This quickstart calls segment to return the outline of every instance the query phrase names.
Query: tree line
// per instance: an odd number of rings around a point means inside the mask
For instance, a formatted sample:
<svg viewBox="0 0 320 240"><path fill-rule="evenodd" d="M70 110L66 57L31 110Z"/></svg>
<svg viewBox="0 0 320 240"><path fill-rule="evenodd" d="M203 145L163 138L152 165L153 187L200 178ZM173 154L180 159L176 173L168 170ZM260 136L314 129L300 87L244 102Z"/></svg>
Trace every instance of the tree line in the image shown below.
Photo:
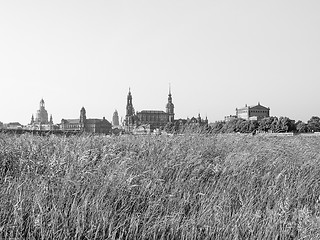
<svg viewBox="0 0 320 240"><path fill-rule="evenodd" d="M287 117L270 117L264 118L260 120L248 120L237 118L227 121L217 121L214 123L205 126L195 125L190 125L186 124L182 126L176 123L168 123L164 128L165 132L177 133L181 133L185 131L191 131L217 133L253 133L262 132L285 133L291 132L298 133L305 133L320 132L320 118L317 116L312 116L306 123L301 121L296 121L291 119Z"/></svg>

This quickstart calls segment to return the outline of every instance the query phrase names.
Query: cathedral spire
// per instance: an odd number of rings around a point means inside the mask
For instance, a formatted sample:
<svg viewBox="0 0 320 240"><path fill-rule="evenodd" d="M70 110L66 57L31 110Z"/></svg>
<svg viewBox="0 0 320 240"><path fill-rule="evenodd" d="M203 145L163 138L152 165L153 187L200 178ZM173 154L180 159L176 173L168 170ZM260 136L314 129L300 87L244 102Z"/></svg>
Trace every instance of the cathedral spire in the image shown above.
<svg viewBox="0 0 320 240"><path fill-rule="evenodd" d="M168 116L168 120L169 122L173 122L174 120L174 104L172 102L171 86L169 83L169 90L168 99L168 103L166 105L166 112Z"/></svg>
<svg viewBox="0 0 320 240"><path fill-rule="evenodd" d="M171 89L171 85L169 82L169 90L168 99L168 103L172 103L172 98Z"/></svg>
<svg viewBox="0 0 320 240"><path fill-rule="evenodd" d="M125 124L128 126L134 123L134 113L135 115L134 108L132 103L132 99L131 90L129 86L129 91L127 97L126 113L126 117Z"/></svg>

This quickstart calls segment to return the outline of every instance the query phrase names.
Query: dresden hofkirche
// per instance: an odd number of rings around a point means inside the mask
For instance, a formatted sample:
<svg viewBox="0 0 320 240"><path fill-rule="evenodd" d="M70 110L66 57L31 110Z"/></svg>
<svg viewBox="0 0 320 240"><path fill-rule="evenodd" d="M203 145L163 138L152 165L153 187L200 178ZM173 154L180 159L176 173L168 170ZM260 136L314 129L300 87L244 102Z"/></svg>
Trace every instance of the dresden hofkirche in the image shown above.
<svg viewBox="0 0 320 240"><path fill-rule="evenodd" d="M129 132L133 131L137 126L147 125L151 132L155 129L159 129L165 127L169 123L174 123L174 105L172 99L171 89L169 89L168 101L166 105L166 111L158 110L143 110L139 112L135 112L132 101L132 95L130 89L127 97L125 124L126 131Z"/></svg>

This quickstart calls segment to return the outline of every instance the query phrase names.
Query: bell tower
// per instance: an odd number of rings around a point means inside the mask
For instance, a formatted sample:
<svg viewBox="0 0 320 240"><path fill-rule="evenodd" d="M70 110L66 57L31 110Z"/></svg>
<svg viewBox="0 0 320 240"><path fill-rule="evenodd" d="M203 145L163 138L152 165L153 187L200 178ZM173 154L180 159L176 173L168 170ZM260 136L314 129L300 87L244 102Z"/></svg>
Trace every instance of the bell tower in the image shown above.
<svg viewBox="0 0 320 240"><path fill-rule="evenodd" d="M168 122L173 123L174 119L174 103L173 105L172 100L171 87L169 84L168 104L167 102L166 108L166 112L168 116Z"/></svg>
<svg viewBox="0 0 320 240"><path fill-rule="evenodd" d="M134 124L133 123L134 110L132 102L132 97L131 92L129 87L129 92L127 96L126 114L126 125Z"/></svg>
<svg viewBox="0 0 320 240"><path fill-rule="evenodd" d="M84 130L85 129L86 119L86 111L84 107L82 107L80 111L80 122L79 120L81 127L80 125L81 130Z"/></svg>

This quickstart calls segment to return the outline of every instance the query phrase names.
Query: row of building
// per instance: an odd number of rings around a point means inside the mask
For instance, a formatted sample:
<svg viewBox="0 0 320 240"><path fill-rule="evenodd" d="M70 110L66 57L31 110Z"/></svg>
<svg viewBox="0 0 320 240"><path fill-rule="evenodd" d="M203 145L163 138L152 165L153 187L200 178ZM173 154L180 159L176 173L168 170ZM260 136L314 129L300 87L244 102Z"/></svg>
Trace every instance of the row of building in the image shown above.
<svg viewBox="0 0 320 240"><path fill-rule="evenodd" d="M168 100L165 109L165 111L161 110L143 110L135 112L133 105L132 99L132 95L130 89L127 96L126 113L124 122L124 126L125 132L140 133L148 133L163 130L168 124L173 125L177 124L178 126L189 124L200 126L208 126L208 119L202 119L199 113L198 118L192 117L190 120L189 118L185 119L175 119L174 106L172 98L171 89L169 88Z"/></svg>
<svg viewBox="0 0 320 240"><path fill-rule="evenodd" d="M135 111L133 106L132 95L130 88L127 96L126 113L124 121L119 121L119 116L117 110L115 110L111 124L104 116L102 119L92 118L87 118L86 111L84 107L81 108L79 118L71 119L62 119L59 124L54 124L52 115L49 116L47 111L45 108L45 103L43 99L41 99L39 108L37 111L36 116L32 115L30 123L28 125L24 126L17 122L4 125L0 123L0 128L33 130L42 131L50 131L59 130L69 132L83 132L109 134L113 132L142 133L150 133L164 130L167 125L184 126L184 125L203 126L208 126L208 118L202 119L199 113L197 117L182 119L175 119L175 111L170 87L165 110L147 110ZM245 105L243 108L236 109L236 115L225 116L225 121L229 121L233 119L241 118L247 120L258 120L270 116L270 109L259 104L258 105L250 106Z"/></svg>

